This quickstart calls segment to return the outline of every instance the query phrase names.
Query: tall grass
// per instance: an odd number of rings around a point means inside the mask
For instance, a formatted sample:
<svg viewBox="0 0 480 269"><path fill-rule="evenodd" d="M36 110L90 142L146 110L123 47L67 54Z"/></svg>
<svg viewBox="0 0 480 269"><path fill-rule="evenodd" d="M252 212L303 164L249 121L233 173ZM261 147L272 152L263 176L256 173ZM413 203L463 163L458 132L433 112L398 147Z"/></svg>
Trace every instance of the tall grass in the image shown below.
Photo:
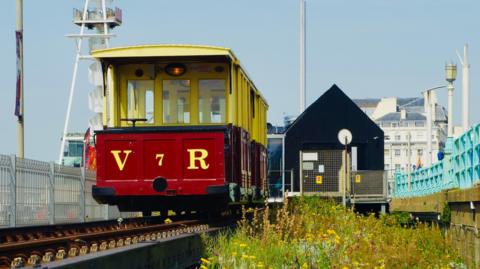
<svg viewBox="0 0 480 269"><path fill-rule="evenodd" d="M254 209L245 210L237 229L232 233L206 239L207 258L202 258L201 269L215 268L379 268L463 268L459 258L437 227L420 224L407 228L398 223L397 218L388 215L379 217L359 215L333 202L314 197L307 197L288 201L280 208L271 211L268 207L261 211Z"/></svg>

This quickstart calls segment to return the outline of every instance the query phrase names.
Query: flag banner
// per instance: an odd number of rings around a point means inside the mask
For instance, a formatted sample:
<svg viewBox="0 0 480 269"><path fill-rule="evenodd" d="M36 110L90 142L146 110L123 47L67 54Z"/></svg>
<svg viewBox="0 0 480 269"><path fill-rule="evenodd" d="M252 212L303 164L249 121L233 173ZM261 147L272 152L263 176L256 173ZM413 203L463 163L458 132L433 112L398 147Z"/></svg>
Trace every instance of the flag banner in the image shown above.
<svg viewBox="0 0 480 269"><path fill-rule="evenodd" d="M20 111L21 101L20 103L21 96L22 82L21 78L22 74L21 65L21 56L23 49L23 32L21 31L16 31L16 65L17 69L16 88L15 110L15 116L19 117L22 116Z"/></svg>
<svg viewBox="0 0 480 269"><path fill-rule="evenodd" d="M115 19L119 22L121 23L122 21L122 10L120 8L116 7L115 10Z"/></svg>
<svg viewBox="0 0 480 269"><path fill-rule="evenodd" d="M88 158L89 156L88 151L90 144L90 128L88 128L85 133L84 137L83 154L82 158L83 162L83 166L85 166L87 163L88 165Z"/></svg>
<svg viewBox="0 0 480 269"><path fill-rule="evenodd" d="M84 136L84 149L83 160L83 164L87 170L94 171L96 171L96 151L94 145L91 145L91 130L92 129L88 128Z"/></svg>

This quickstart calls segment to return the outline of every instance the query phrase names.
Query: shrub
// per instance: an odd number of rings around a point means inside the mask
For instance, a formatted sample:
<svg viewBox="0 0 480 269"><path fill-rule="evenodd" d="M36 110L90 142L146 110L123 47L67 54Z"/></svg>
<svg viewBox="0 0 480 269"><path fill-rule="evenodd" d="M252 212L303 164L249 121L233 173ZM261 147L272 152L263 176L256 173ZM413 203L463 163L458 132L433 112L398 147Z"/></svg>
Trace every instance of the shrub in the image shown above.
<svg viewBox="0 0 480 269"><path fill-rule="evenodd" d="M458 257L436 226L429 227L418 223L412 228L405 228L403 216L389 216L377 218L373 215L361 216L331 201L323 200L317 197L306 197L286 201L283 206L275 210L271 210L267 207L263 210L254 209L244 210L244 215L234 232L206 239L208 259L203 259L201 268L367 268L458 268L462 266Z"/></svg>

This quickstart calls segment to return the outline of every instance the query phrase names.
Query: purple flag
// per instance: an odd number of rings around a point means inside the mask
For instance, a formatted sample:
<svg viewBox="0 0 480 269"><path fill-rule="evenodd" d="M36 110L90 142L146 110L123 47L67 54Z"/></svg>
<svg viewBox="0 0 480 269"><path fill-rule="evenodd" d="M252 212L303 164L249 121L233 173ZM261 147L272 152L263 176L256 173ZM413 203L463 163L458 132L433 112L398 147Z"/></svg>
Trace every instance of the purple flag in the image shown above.
<svg viewBox="0 0 480 269"><path fill-rule="evenodd" d="M16 31L16 56L17 56L16 60L17 72L16 89L15 110L15 116L19 117L23 115L20 114L20 109L21 103L20 105L21 93L22 84L21 77L21 64L20 59L23 48L23 32L21 31Z"/></svg>

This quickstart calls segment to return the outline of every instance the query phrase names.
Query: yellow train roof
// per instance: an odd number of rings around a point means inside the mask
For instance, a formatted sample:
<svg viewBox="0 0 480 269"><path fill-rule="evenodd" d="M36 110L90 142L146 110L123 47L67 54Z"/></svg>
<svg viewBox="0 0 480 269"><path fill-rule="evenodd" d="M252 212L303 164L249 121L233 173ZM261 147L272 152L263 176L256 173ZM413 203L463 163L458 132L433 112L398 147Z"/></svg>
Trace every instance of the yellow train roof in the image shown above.
<svg viewBox="0 0 480 269"><path fill-rule="evenodd" d="M230 49L222 47L199 45L162 44L158 45L148 45L132 46L120 47L97 50L92 52L92 56L99 59L108 58L118 58L141 57L158 57L181 56L226 56L230 58L235 62L236 58Z"/></svg>

